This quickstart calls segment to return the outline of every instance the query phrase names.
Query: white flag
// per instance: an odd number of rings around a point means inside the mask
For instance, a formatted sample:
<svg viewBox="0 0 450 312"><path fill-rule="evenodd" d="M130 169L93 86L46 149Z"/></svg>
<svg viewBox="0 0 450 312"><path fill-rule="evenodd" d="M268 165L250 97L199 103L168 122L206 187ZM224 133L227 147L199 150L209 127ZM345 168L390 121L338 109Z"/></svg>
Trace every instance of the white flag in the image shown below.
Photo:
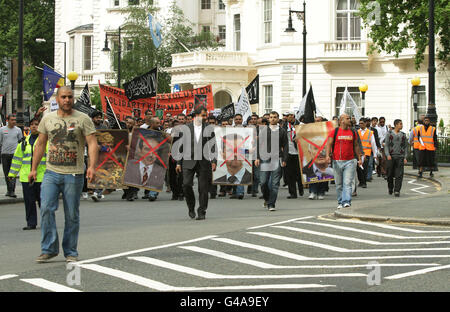
<svg viewBox="0 0 450 312"><path fill-rule="evenodd" d="M247 93L245 88L242 88L241 96L240 96L239 100L235 105L235 115L237 114L241 114L243 118L243 125L246 125L248 117L249 117L253 114L252 113Z"/></svg>
<svg viewBox="0 0 450 312"><path fill-rule="evenodd" d="M362 117L356 104L348 91L347 87L346 86L340 105L340 110L339 115L340 115L344 114L346 109L348 108L352 110L352 114L355 118L358 123L361 118Z"/></svg>

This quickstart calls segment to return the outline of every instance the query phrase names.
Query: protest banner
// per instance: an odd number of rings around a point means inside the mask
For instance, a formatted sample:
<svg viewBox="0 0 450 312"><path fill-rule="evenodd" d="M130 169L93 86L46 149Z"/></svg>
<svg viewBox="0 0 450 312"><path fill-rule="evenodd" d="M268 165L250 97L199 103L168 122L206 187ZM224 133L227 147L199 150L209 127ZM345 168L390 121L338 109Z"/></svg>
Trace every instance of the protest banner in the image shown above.
<svg viewBox="0 0 450 312"><path fill-rule="evenodd" d="M95 133L99 147L99 154L95 168L95 180L88 182L88 188L95 189L114 189L123 188L122 182L122 178L127 155L127 148L129 135L127 130L123 130L101 129Z"/></svg>
<svg viewBox="0 0 450 312"><path fill-rule="evenodd" d="M326 122L319 122L300 125L297 125L295 129L296 133L296 140L298 148L302 182L304 184L310 184L334 180L334 173L330 163L329 165L326 160L326 146L330 132L334 130L337 125L336 121L328 121Z"/></svg>
<svg viewBox="0 0 450 312"><path fill-rule="evenodd" d="M211 85L195 89L187 90L174 93L160 94L153 98L139 99L133 101L129 101L124 90L115 87L99 84L103 112L106 112L107 106L107 102L105 96L108 98L115 113L119 121L121 121L128 116L144 118L146 110L151 110L155 114L157 109L162 109L164 112L164 117L167 113L171 113L174 116L180 114L186 109L187 112L191 112L194 107L195 99L195 95L206 95L206 107L208 111L214 109L214 103Z"/></svg>

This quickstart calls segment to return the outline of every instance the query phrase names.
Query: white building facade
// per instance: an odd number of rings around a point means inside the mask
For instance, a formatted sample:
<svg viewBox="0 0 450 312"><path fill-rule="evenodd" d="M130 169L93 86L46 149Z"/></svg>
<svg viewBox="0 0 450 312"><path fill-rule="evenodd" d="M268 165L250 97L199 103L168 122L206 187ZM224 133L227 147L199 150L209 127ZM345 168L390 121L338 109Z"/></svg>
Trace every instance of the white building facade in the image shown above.
<svg viewBox="0 0 450 312"><path fill-rule="evenodd" d="M416 77L420 77L418 114L426 113L428 86L428 64L424 64L417 72L414 67L414 49L405 50L397 59L393 55L381 54L367 55L370 42L365 29L361 29L362 21L356 15L359 5L358 0L306 0L306 19L307 41L306 57L307 65L307 88L312 85L319 115L329 118L338 115L340 100L346 86L365 115L369 117L385 116L388 124L393 124L394 119L399 118L403 120L404 128L408 129L415 118L412 100L413 91L411 80ZM233 101L237 101L241 87L247 85L258 73L260 78L260 105L253 105L252 109L259 114L275 110L281 113L299 106L302 96L303 23L294 13L292 17L296 33L284 32L288 26L289 10L303 10L302 2L291 0L226 0L226 52L218 52L213 56L208 52L184 53L173 55L173 65L169 70L172 75L172 84L189 82L194 85L211 82L216 93L220 91L227 92ZM444 72L438 70L436 74L436 105L438 117L444 119L445 126L450 123L450 86ZM364 108L361 99L358 87L362 84L368 84ZM217 60L215 69L206 68L214 63L213 59ZM218 107L224 106L223 100L214 104ZM242 64L246 58L245 67L233 66ZM235 77L235 81L230 81L230 76Z"/></svg>

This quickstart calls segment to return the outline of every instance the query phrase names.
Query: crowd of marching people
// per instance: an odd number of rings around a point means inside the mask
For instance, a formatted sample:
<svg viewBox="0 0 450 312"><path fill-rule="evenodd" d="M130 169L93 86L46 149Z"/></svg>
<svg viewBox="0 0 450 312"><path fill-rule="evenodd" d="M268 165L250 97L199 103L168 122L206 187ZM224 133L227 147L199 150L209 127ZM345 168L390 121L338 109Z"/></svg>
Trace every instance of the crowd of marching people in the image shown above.
<svg viewBox="0 0 450 312"><path fill-rule="evenodd" d="M336 186L338 209L352 206L352 197L356 197L358 188L366 188L376 175L387 180L388 195L400 196L404 168L409 144L413 149L414 163L419 170L419 178L428 170L432 176L436 166L435 153L437 145L436 128L430 124L430 119L426 116L406 135L402 130L404 125L400 119L393 120L393 126L387 125L384 117L362 118L358 121L345 114L333 117L337 126L329 134L322 158L332 167L334 180L308 184L302 183L296 128L304 122L303 116L297 119L293 111L284 112L282 117L275 111L260 116L254 113L245 120L240 113L228 118L219 120L213 115L208 115L206 108L199 106L190 115L180 114L173 116L168 112L161 120L148 110L143 118L126 117L123 122L130 134L136 127L165 132L171 139L173 145L180 137L175 134L180 125L188 126L193 135L192 142L204 146L214 135L203 138L203 130L207 125L235 127L255 127L257 136L262 127L268 131L267 144L269 152L276 151L276 159L261 159L259 154L252 162L252 184L244 185L212 184L212 172L216 170L216 161L204 157L197 160L175 160L171 154L165 180L167 192L172 192L172 200L186 202L190 219L205 220L209 200L218 197L243 200L246 194L250 197L259 197L268 211L275 211L280 184L288 189L288 199L295 199L304 196L307 189L309 200L323 200L332 183ZM1 156L8 189L6 196L14 197L14 181L19 175L24 195L27 225L24 230L36 229L37 223L36 202L41 209L42 253L36 261L45 262L59 253L54 213L57 208L59 192L63 194L66 219L63 246L66 261L76 261L78 254L76 250L79 224L78 207L81 199L91 199L97 202L115 190L87 189L87 182L94 177L94 165L98 152L95 131L109 128L101 112L95 112L89 116L73 110L73 94L70 88L63 87L58 90L57 99L59 110L42 117L44 109L39 110L30 123L30 130L25 134L15 126L15 115L7 117L8 124L0 129ZM139 199L139 188L130 187L123 190L122 200L133 201ZM157 200L158 192L145 189L141 198L152 202ZM195 175L198 179L199 208L195 212L196 201L193 189L193 182ZM78 152L71 142L82 143L84 151ZM328 121L323 117L315 116L315 122ZM270 146L274 135L278 146ZM57 127L57 122L63 122L65 128Z"/></svg>

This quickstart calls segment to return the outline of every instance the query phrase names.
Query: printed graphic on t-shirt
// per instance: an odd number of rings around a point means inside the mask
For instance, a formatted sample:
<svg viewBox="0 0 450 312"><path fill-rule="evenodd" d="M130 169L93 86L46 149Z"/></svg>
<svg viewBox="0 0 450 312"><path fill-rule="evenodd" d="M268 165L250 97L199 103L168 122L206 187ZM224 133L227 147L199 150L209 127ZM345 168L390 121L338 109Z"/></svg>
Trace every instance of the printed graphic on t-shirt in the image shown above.
<svg viewBox="0 0 450 312"><path fill-rule="evenodd" d="M337 136L337 140L348 140L352 141L353 140L353 136L351 135L347 136Z"/></svg>
<svg viewBox="0 0 450 312"><path fill-rule="evenodd" d="M49 133L49 139L52 144L49 147L47 158L47 160L51 165L58 166L77 166L77 155L80 142L77 139L76 131L77 131L78 122L71 121L68 123L63 120L56 120L53 125L53 129Z"/></svg>

